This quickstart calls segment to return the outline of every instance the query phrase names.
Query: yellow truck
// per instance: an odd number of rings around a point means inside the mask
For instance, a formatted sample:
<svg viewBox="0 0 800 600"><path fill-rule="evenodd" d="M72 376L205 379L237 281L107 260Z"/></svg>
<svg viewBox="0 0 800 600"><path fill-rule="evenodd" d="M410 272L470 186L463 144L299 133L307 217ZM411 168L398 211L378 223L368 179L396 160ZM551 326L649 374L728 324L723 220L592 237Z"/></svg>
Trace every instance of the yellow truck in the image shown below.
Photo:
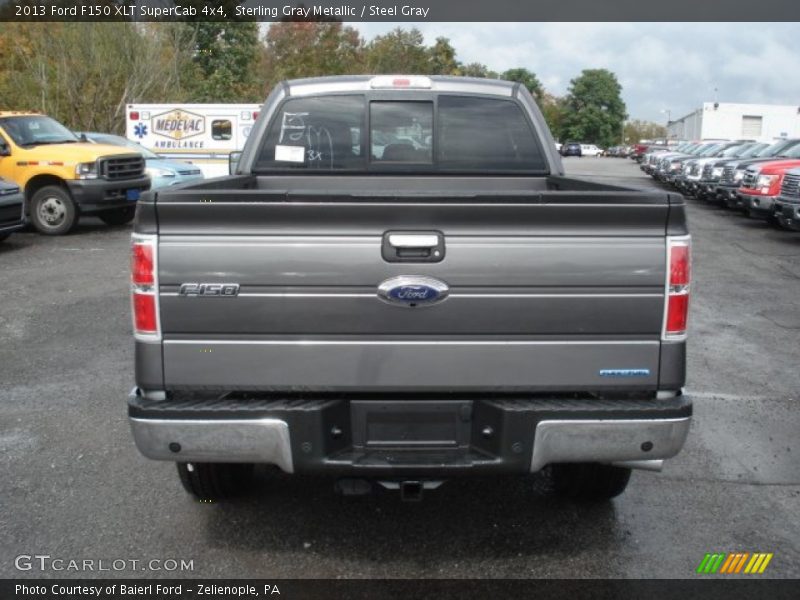
<svg viewBox="0 0 800 600"><path fill-rule="evenodd" d="M150 179L145 172L146 165L143 156L123 147L90 143L84 141L56 120L39 113L0 110L0 176L15 182L23 190L26 214L33 225L40 233L51 235L66 234L74 228L82 215L94 214L109 225L120 225L132 221L140 194L150 188Z"/></svg>

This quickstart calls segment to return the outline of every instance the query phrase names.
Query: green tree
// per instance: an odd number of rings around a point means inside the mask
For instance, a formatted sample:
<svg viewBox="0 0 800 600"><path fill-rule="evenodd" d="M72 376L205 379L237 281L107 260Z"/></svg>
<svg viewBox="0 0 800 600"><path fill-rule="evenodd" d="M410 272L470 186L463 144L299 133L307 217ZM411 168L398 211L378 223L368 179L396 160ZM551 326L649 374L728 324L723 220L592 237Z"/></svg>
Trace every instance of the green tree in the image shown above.
<svg viewBox="0 0 800 600"><path fill-rule="evenodd" d="M357 30L338 22L280 22L271 25L266 35L266 45L264 49L264 67L262 71L267 73L268 83L272 85L284 79L329 75L362 73L364 68L364 43Z"/></svg>
<svg viewBox="0 0 800 600"><path fill-rule="evenodd" d="M438 37L434 45L428 49L429 65L428 72L432 74L443 75L453 75L458 73L459 64L456 58L456 52L448 39L443 37Z"/></svg>
<svg viewBox="0 0 800 600"><path fill-rule="evenodd" d="M541 83L535 74L527 69L523 68L516 68L507 70L500 75L501 79L520 83L526 87L540 106L544 95L544 89Z"/></svg>
<svg viewBox="0 0 800 600"><path fill-rule="evenodd" d="M596 144L605 147L619 142L624 121L626 117L626 107L621 97L622 89L615 75L606 69L586 69L579 76L572 80L565 102L565 112L561 132L565 139L574 139Z"/></svg>
<svg viewBox="0 0 800 600"><path fill-rule="evenodd" d="M497 78L498 74L487 67L487 66L480 63L472 63L464 65L460 65L456 74L463 76L481 78Z"/></svg>
<svg viewBox="0 0 800 600"><path fill-rule="evenodd" d="M539 103L540 108L547 124L556 139L560 139L564 125L565 105L565 99L553 95L546 92L543 92L541 101Z"/></svg>
<svg viewBox="0 0 800 600"><path fill-rule="evenodd" d="M240 102L257 101L262 99L261 85L257 78L257 65L259 54L258 24L254 22L197 22L186 25L193 30L195 43L194 50L194 63L197 69L197 75L190 91L192 100L198 102Z"/></svg>
<svg viewBox="0 0 800 600"><path fill-rule="evenodd" d="M394 73L427 74L431 72L431 62L429 56L429 50L425 47L423 35L418 29L404 30L399 27L384 35L377 36L366 45L366 69L368 73L375 74L383 73L388 74Z"/></svg>
<svg viewBox="0 0 800 600"><path fill-rule="evenodd" d="M73 129L94 130L117 133L123 131L126 103L183 99L182 77L191 66L191 54L186 48L187 38L173 27L136 24L124 22L90 23L76 22L72 23L36 23L4 24L0 30L0 38L14 39L14 43L4 52L0 89L2 104L12 108L39 110L61 121Z"/></svg>

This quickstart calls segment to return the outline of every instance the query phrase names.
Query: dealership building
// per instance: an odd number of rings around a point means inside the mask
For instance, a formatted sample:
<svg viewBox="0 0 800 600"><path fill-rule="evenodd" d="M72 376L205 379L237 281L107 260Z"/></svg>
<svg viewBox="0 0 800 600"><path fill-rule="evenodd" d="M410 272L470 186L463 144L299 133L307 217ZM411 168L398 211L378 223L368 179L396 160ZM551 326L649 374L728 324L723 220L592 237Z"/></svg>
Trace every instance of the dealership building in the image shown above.
<svg viewBox="0 0 800 600"><path fill-rule="evenodd" d="M667 128L669 139L691 140L708 139L750 139L767 142L782 138L800 137L800 106L796 105L745 104L733 103L704 102L702 107L674 121L670 121Z"/></svg>

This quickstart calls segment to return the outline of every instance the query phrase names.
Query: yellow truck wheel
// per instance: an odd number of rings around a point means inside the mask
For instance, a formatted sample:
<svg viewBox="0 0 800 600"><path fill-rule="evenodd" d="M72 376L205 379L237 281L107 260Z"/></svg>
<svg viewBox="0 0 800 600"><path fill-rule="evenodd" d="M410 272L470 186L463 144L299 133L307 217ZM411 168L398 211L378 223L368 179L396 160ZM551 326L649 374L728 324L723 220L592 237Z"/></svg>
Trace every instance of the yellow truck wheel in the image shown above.
<svg viewBox="0 0 800 600"><path fill-rule="evenodd" d="M40 233L47 235L63 235L69 233L78 223L78 211L68 191L60 186L45 186L34 193L31 199L29 214L31 222Z"/></svg>

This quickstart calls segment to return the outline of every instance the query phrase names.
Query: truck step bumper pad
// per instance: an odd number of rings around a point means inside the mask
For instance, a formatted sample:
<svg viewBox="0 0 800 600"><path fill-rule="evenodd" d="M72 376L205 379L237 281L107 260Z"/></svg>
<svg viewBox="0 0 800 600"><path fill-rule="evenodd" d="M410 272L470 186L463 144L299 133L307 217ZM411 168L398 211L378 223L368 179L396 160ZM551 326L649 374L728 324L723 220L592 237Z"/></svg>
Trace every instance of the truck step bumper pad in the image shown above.
<svg viewBox="0 0 800 600"><path fill-rule="evenodd" d="M594 462L604 463L664 459L674 457L684 445L690 426L690 417L675 419L633 420L562 420L542 421L537 424L530 471L534 472L551 463Z"/></svg>
<svg viewBox="0 0 800 600"><path fill-rule="evenodd" d="M693 405L687 397L602 399L571 394L559 396L520 395L500 397L473 395L433 394L408 398L400 394L273 395L258 393L233 393L201 397L188 392L176 393L165 399L146 398L135 392L129 398L129 418L138 449L148 458L184 462L246 462L274 464L284 471L375 477L425 474L430 477L462 474L521 473L537 471L549 463L656 461L672 457L680 451L688 432Z"/></svg>
<svg viewBox="0 0 800 600"><path fill-rule="evenodd" d="M160 460L234 463L238 462L274 464L287 473L294 472L288 424L280 419L213 420L144 419L130 418L134 441L141 453L148 458Z"/></svg>

